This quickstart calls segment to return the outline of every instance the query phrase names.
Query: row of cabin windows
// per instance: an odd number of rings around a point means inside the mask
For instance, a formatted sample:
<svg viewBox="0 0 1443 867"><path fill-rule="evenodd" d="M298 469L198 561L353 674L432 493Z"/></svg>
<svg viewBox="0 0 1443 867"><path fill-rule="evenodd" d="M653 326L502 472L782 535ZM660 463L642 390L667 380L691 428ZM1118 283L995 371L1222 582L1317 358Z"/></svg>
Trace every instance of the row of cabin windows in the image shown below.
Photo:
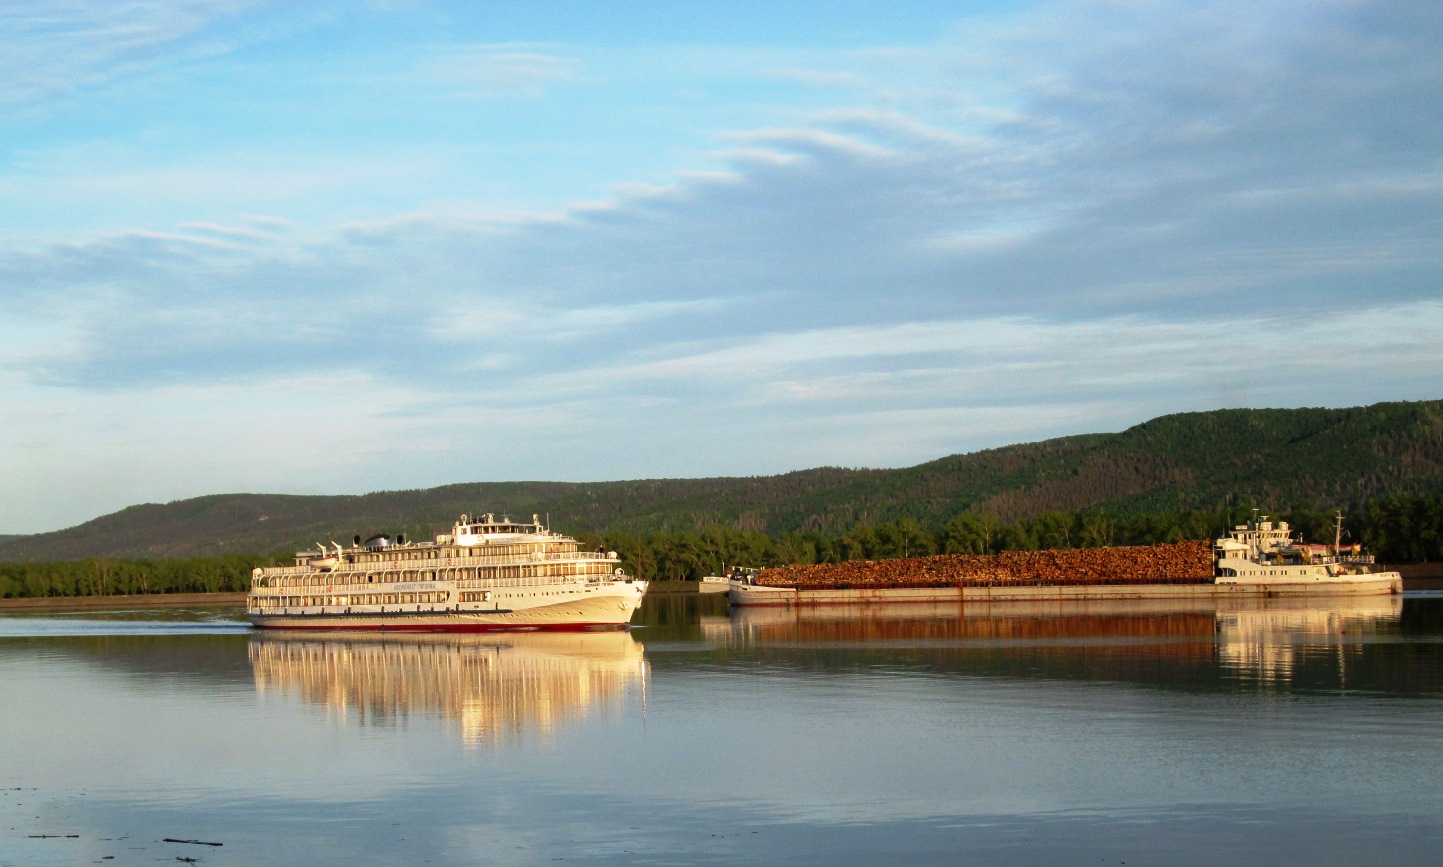
<svg viewBox="0 0 1443 867"><path fill-rule="evenodd" d="M354 594L338 596L305 596L259 597L254 600L257 607L266 608L320 606L427 604L448 602L449 594L444 592L422 592L417 593L367 594Z"/></svg>
<svg viewBox="0 0 1443 867"><path fill-rule="evenodd" d="M509 557L529 556L537 553L556 554L570 554L576 551L575 544L562 545L516 544L489 546L466 546L439 551L435 549L383 551L356 555L356 563L388 562L404 560L409 561L452 558L474 558L495 559Z"/></svg>
<svg viewBox="0 0 1443 867"><path fill-rule="evenodd" d="M484 574L474 567L467 571L460 569L433 571L407 571L398 576L381 572L379 579L382 584L391 581L473 580L489 578L580 577L610 575L612 568L609 562L568 564L531 564L487 569ZM360 574L327 572L300 576L280 576L270 579L269 587L333 586L339 584L378 583L377 573L366 574L363 581ZM267 586L267 579L263 578L258 586Z"/></svg>
<svg viewBox="0 0 1443 867"><path fill-rule="evenodd" d="M444 592L423 592L419 593L376 594L355 594L335 596L305 596L259 597L254 600L254 608L326 607L425 604L445 603L449 598L449 594ZM459 601L463 603L492 602L492 591L460 592ZM565 595L560 592L542 592L523 595L536 596Z"/></svg>
<svg viewBox="0 0 1443 867"><path fill-rule="evenodd" d="M470 546L442 549L400 550L360 553L348 557L346 561L358 564L380 563L406 561L411 562L433 560L479 560L490 562L512 558L530 558L538 554L556 556L574 555L578 547L574 544ZM298 560L297 568L305 568L303 564L317 557L312 551Z"/></svg>

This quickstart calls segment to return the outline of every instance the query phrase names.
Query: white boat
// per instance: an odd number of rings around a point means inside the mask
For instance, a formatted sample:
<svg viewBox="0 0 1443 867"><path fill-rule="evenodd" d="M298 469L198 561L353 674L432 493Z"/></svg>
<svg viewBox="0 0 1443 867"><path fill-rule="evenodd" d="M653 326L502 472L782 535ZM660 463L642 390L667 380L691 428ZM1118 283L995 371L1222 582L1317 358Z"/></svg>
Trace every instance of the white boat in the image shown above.
<svg viewBox="0 0 1443 867"><path fill-rule="evenodd" d="M1333 588L1349 592L1376 585L1387 591L1401 592L1401 575L1397 572L1373 572L1374 558L1361 552L1359 546L1342 546L1342 515L1338 512L1335 522L1335 537L1332 545L1310 545L1294 538L1288 522L1272 522L1266 515L1235 527L1231 532L1214 543L1216 584L1239 586L1267 585L1279 592L1294 592L1312 586Z"/></svg>
<svg viewBox="0 0 1443 867"><path fill-rule="evenodd" d="M255 569L247 601L247 617L256 627L316 630L368 630L424 632L470 632L508 630L576 630L625 628L643 599L648 583L623 572L616 552L582 552L576 539L546 530L534 514L529 524L487 514L472 518L463 514L448 534L437 536L434 542L415 543L381 534L347 548L298 552L293 566Z"/></svg>
<svg viewBox="0 0 1443 867"><path fill-rule="evenodd" d="M729 586L730 578L724 575L720 576L716 575L707 575L700 578L698 589L700 593L711 593L726 592Z"/></svg>
<svg viewBox="0 0 1443 867"><path fill-rule="evenodd" d="M749 575L754 577L756 570L739 567L734 567L729 570L723 568L723 575L708 575L701 578L699 584L699 593L716 593L727 592L733 581L745 581Z"/></svg>

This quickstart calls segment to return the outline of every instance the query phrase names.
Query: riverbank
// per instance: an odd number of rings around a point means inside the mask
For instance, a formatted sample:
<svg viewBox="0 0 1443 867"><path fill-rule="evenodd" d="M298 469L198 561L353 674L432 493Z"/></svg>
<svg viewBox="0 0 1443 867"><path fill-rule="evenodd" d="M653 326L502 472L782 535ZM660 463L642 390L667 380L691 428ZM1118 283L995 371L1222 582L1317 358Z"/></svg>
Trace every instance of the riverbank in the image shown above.
<svg viewBox="0 0 1443 867"><path fill-rule="evenodd" d="M1396 570L1402 575L1404 591L1436 591L1443 590L1443 563L1421 563L1395 566L1384 566L1379 568Z"/></svg>
<svg viewBox="0 0 1443 867"><path fill-rule="evenodd" d="M142 608L173 608L232 605L244 606L246 593L241 592L70 597L47 597L0 599L0 611L25 611L108 610ZM1404 591L1443 590L1443 563L1414 564L1379 566L1380 569L1396 570L1402 574ZM648 590L648 595L694 594L699 592L699 581L653 581Z"/></svg>
<svg viewBox="0 0 1443 867"><path fill-rule="evenodd" d="M243 591L220 593L193 593L68 597L47 597L0 599L0 611L47 611L102 610L145 608L176 608L233 605L244 606L246 595Z"/></svg>

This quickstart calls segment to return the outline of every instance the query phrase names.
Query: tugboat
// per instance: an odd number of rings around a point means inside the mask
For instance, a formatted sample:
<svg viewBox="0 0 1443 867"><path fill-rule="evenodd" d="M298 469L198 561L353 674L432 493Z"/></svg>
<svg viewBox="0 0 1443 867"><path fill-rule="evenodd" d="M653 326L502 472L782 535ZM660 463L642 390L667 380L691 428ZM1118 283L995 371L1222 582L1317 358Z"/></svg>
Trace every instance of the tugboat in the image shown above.
<svg viewBox="0 0 1443 867"><path fill-rule="evenodd" d="M1268 516L1255 517L1253 521L1235 526L1231 532L1214 543L1216 561L1215 580L1218 585L1267 585L1280 592L1291 592L1303 585L1316 585L1343 592L1367 592L1374 589L1384 592L1401 592L1401 575L1397 572L1373 572L1374 556L1363 553L1358 545L1345 547L1341 544L1343 515L1338 511L1335 520L1335 537L1332 545L1305 544L1300 536L1295 540L1288 522L1272 522Z"/></svg>

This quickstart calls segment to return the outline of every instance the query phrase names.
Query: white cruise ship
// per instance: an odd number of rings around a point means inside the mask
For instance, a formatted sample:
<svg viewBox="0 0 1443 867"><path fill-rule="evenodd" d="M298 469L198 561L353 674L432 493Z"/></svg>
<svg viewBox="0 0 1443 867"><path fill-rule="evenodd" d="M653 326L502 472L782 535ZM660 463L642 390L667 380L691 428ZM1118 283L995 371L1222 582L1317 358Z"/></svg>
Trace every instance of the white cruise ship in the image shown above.
<svg viewBox="0 0 1443 867"><path fill-rule="evenodd" d="M470 632L512 630L577 630L626 628L645 594L647 583L623 572L616 552L583 552L575 539L549 531L534 514L529 524L487 514L474 517L462 515L449 534L437 536L434 542L408 543L404 538L378 535L344 548L336 543L296 554L294 566L254 569L246 615L256 627L319 630L370 630L424 632Z"/></svg>

